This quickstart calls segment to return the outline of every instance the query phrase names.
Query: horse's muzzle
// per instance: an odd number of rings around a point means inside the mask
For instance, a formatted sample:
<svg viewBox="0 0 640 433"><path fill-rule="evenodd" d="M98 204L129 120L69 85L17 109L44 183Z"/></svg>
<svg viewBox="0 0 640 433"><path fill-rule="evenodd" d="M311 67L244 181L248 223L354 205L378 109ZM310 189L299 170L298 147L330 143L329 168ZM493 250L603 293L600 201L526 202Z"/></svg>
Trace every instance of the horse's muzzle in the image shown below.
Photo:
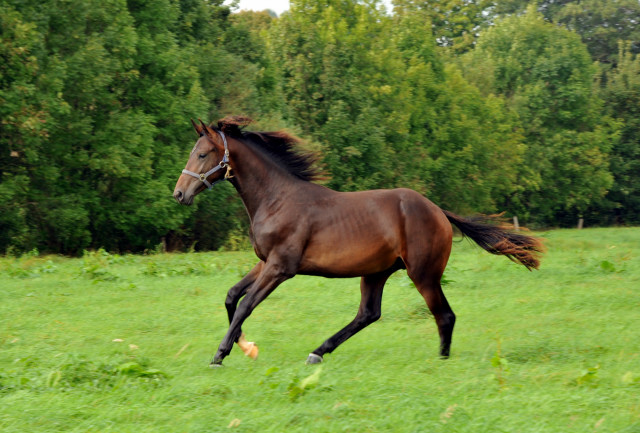
<svg viewBox="0 0 640 433"><path fill-rule="evenodd" d="M176 188L173 195L174 199L179 203L185 205L191 205L193 202L193 195L189 196L191 197L186 197L186 196L181 189Z"/></svg>

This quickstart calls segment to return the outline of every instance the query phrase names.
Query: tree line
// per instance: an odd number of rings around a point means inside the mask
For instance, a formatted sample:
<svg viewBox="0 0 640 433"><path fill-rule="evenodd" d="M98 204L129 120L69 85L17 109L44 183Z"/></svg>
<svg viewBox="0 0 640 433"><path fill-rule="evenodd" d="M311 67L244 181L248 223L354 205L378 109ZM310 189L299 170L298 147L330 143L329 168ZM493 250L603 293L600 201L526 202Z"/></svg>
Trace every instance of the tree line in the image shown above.
<svg viewBox="0 0 640 433"><path fill-rule="evenodd" d="M234 248L246 243L247 220L243 207L227 183L199 196L192 208L178 206L170 196L195 137L188 118L213 121L233 113L253 117L255 130L288 129L304 139L304 147L318 153L330 187L339 190L408 187L421 192L442 207L463 214L505 212L532 227L571 226L581 217L589 224L637 224L640 220L640 3L636 0L394 0L393 12L376 0L292 0L290 10L279 17L269 11L236 13L220 0L0 0L0 253L32 250L71 254L90 248L137 252L165 246L180 249Z"/></svg>

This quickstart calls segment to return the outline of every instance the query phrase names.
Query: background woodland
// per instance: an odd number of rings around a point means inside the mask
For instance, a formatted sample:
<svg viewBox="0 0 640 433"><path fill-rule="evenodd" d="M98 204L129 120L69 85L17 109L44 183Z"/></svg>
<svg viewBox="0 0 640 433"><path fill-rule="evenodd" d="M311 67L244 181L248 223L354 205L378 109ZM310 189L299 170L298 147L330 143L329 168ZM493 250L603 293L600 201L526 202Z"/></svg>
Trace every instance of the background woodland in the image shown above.
<svg viewBox="0 0 640 433"><path fill-rule="evenodd" d="M287 129L304 139L304 148L317 152L327 176L326 186L343 191L409 186L444 208L462 214L505 212L531 227L574 226L580 217L589 225L640 224L640 2L636 0L394 0L394 11L387 11L379 1L292 0L290 10L279 17L269 12L237 12L216 0L0 0L0 254L34 250L71 255L102 247L115 252L139 252L159 248L208 250L246 245L247 216L232 187L226 183L200 195L192 207L178 206L170 195L196 137L188 118L212 121L234 113L255 118L254 130Z"/></svg>

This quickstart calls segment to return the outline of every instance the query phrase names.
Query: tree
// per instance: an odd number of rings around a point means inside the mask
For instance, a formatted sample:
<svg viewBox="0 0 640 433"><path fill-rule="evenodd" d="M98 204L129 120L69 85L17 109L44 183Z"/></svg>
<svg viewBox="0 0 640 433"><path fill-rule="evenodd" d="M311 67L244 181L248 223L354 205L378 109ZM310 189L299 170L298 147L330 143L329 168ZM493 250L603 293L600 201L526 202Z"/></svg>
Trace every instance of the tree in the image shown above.
<svg viewBox="0 0 640 433"><path fill-rule="evenodd" d="M618 41L629 41L628 51L635 54L640 53L640 3L636 0L583 0L568 3L554 15L554 21L560 23L579 34L586 45L594 59L604 63L617 63Z"/></svg>
<svg viewBox="0 0 640 433"><path fill-rule="evenodd" d="M0 246L3 250L12 245L19 249L38 247L42 250L74 254L88 247L138 251L156 246L163 236L184 237L193 233L199 210L177 207L171 199L171 192L182 167L187 147L194 137L188 122L189 117L212 119L228 114L225 110L255 112L261 105L256 96L256 66L221 47L230 10L219 1L186 0L178 2L159 0L59 1L16 1L14 7L3 5L3 38L2 99L2 146L7 149L0 158L6 163L0 183L0 206L7 209L7 225L1 225ZM215 235L223 237L234 226L228 223L229 229L219 229Z"/></svg>
<svg viewBox="0 0 640 433"><path fill-rule="evenodd" d="M605 63L616 63L618 51L618 40L630 41L630 51L636 55L640 50L640 2L634 0L497 0L493 11L500 16L523 13L530 5L535 5L537 9L548 21L560 24L579 34L588 48L593 59Z"/></svg>
<svg viewBox="0 0 640 433"><path fill-rule="evenodd" d="M571 214L571 220L585 212L590 205L602 199L611 185L612 179L608 165L609 144L616 138L616 127L602 113L602 102L594 91L594 81L597 71L578 35L546 22L533 7L529 7L526 14L503 19L481 36L475 51L466 58L466 74L489 92L504 95L510 106L520 118L528 149L520 175L520 182L523 186L522 192L509 197L505 204L515 209L521 215L530 216L543 224L551 224Z"/></svg>
<svg viewBox="0 0 640 433"><path fill-rule="evenodd" d="M621 43L618 58L618 66L607 74L604 88L602 93L609 115L618 119L621 123L620 138L614 142L611 152L610 165L615 180L607 197L607 202L597 207L597 211L609 214L612 209L615 218L613 222L617 223L638 224L640 220L640 57L631 53L630 44Z"/></svg>
<svg viewBox="0 0 640 433"><path fill-rule="evenodd" d="M412 14L422 10L428 18L427 24L431 25L433 35L439 46L450 48L454 54L460 54L470 50L474 47L481 29L490 24L493 18L492 9L495 5L495 1L491 0L393 0L395 14L404 15ZM421 26L427 27L422 22Z"/></svg>
<svg viewBox="0 0 640 433"><path fill-rule="evenodd" d="M407 99L401 99L401 107L408 117L408 133L405 138L405 145L398 150L398 166L403 174L400 181L430 197L443 207L466 213L496 211L500 198L516 189L516 175L524 149L521 136L515 125L515 120L499 97L485 96L462 76L460 70L437 51L436 42L427 25L420 24L429 21L429 11L420 10L397 10L394 26L395 42L405 63L405 69L400 78Z"/></svg>
<svg viewBox="0 0 640 433"><path fill-rule="evenodd" d="M285 15L276 26L273 38L283 69L285 97L292 108L290 119L323 145L325 163L332 176L329 186L343 190L399 186L412 187L451 209L494 211L500 196L512 190L523 147L502 99L493 97L484 98L474 86L467 82L453 65L446 66L431 31L428 12L421 9L396 9L394 17L385 16L374 5L329 1L325 6L312 2L295 2L290 13Z"/></svg>
<svg viewBox="0 0 640 433"><path fill-rule="evenodd" d="M0 250L6 250L10 248L29 249L36 247L38 239L29 222L31 196L30 179L36 171L46 170L46 165L41 164L40 155L47 137L50 115L47 97L38 91L38 76L40 65L35 54L41 49L43 41L34 24L25 21L20 13L9 5L0 4L0 164L2 170L0 174Z"/></svg>
<svg viewBox="0 0 640 433"><path fill-rule="evenodd" d="M289 13L283 15L273 30L271 39L275 55L282 68L284 96L288 106L287 117L291 124L299 125L303 133L321 144L324 149L324 161L331 172L330 186L344 190L389 186L391 180L392 147L385 144L389 134L384 127L388 122L385 104L392 90L388 84L394 75L391 70L398 64L389 40L381 36L389 29L390 21L374 3L364 4L334 0L323 2L293 1Z"/></svg>

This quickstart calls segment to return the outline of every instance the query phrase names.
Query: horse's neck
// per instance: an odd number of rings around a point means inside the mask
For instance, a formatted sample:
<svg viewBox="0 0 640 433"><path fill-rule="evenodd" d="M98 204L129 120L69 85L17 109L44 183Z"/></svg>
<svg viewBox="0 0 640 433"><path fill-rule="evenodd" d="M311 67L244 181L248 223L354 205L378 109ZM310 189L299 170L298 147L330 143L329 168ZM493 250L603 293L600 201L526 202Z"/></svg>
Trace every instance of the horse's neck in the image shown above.
<svg viewBox="0 0 640 433"><path fill-rule="evenodd" d="M231 166L234 177L231 181L241 197L252 221L257 212L276 205L286 196L299 184L301 186L306 183L292 176L274 161L253 146L242 142L231 155Z"/></svg>

